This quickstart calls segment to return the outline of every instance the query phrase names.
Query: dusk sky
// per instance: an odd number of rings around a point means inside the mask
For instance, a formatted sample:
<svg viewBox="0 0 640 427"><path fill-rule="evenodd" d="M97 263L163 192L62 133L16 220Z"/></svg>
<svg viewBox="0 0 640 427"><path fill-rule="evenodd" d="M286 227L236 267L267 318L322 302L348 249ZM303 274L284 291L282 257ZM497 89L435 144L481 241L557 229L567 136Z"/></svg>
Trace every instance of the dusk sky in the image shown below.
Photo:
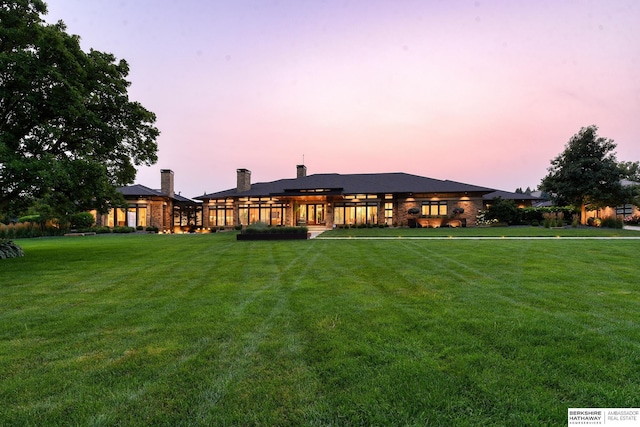
<svg viewBox="0 0 640 427"><path fill-rule="evenodd" d="M130 98L157 114L160 133L157 165L140 168L136 183L159 189L161 168L174 170L176 190L188 198L236 187L236 168L251 169L253 183L295 177L295 166L304 160L309 173L354 173L403 172L506 190L538 186L552 159L562 151L568 140L584 126L597 124L600 135L616 141L618 160L640 161L640 2L635 0L533 1L364 0L360 1L250 0L45 0L49 7L48 22L65 21L69 33L81 36L83 49L95 48L129 61Z"/></svg>

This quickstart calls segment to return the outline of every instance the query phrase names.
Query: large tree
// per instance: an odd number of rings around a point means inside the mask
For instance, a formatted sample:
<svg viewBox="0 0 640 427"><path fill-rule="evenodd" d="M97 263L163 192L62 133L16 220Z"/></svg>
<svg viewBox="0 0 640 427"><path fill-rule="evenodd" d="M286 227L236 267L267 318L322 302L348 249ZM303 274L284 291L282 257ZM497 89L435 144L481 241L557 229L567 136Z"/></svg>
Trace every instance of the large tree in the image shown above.
<svg viewBox="0 0 640 427"><path fill-rule="evenodd" d="M635 182L640 182L640 162L636 161L635 162L627 161L619 162L619 166L622 170L623 178Z"/></svg>
<svg viewBox="0 0 640 427"><path fill-rule="evenodd" d="M64 23L48 24L42 18L46 13L46 4L40 0L1 1L0 6L0 211L18 211L36 200L43 200L64 214L94 208L103 211L109 207L109 202L117 198L116 187L133 183L137 165L150 165L157 161L157 138L160 132L154 125L156 116L138 103L130 101L128 95L128 64L110 54L92 50L87 53L81 49L78 36L67 34Z"/></svg>
<svg viewBox="0 0 640 427"><path fill-rule="evenodd" d="M632 195L629 190L621 185L623 171L616 159L615 149L616 145L613 140L598 136L596 126L592 125L581 129L578 133L574 135L566 145L564 151L551 161L547 176L542 179L540 189L548 194L557 205L571 205L581 208L583 224L586 220L586 208L598 208L606 206L615 206L629 202Z"/></svg>

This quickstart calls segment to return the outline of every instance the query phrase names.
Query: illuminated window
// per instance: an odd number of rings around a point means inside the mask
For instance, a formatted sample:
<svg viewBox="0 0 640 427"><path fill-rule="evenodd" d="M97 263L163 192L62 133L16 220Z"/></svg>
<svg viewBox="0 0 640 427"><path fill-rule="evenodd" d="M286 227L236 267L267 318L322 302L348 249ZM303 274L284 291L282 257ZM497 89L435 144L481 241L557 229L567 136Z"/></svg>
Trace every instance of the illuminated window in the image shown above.
<svg viewBox="0 0 640 427"><path fill-rule="evenodd" d="M447 201L430 201L428 202L423 202L422 205L421 214L427 216L447 216Z"/></svg>
<svg viewBox="0 0 640 427"><path fill-rule="evenodd" d="M241 205L238 209L240 224L247 225L258 222L262 222L273 226L285 224L285 206L281 204L260 204L258 205Z"/></svg>
<svg viewBox="0 0 640 427"><path fill-rule="evenodd" d="M137 218L136 224L137 226L146 227L147 225L147 208L143 206L144 207L138 207Z"/></svg>
<svg viewBox="0 0 640 427"><path fill-rule="evenodd" d="M370 203L353 203L337 204L334 208L334 223L338 225L376 224L377 224L378 207L377 203Z"/></svg>
<svg viewBox="0 0 640 427"><path fill-rule="evenodd" d="M393 203L386 202L385 205L385 222L388 226L393 224Z"/></svg>
<svg viewBox="0 0 640 427"><path fill-rule="evenodd" d="M115 211L115 224L118 226L126 226L126 218L125 209L121 208L116 208Z"/></svg>
<svg viewBox="0 0 640 427"><path fill-rule="evenodd" d="M629 216L633 214L633 205L631 204L627 204L625 205L616 207L616 215Z"/></svg>
<svg viewBox="0 0 640 427"><path fill-rule="evenodd" d="M224 227L225 226L233 226L233 209L231 206L221 205L210 207L209 212L209 225L213 227L214 226Z"/></svg>

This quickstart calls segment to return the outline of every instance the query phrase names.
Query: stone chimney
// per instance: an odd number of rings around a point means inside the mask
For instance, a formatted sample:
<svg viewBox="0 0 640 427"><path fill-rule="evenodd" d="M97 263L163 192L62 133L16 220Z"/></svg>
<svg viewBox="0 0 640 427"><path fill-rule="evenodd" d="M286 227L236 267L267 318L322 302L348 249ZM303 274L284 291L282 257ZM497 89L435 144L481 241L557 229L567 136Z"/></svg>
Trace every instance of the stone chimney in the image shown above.
<svg viewBox="0 0 640 427"><path fill-rule="evenodd" d="M167 169L161 169L161 190L163 194L167 195L172 198L175 196L174 189L174 171Z"/></svg>
<svg viewBox="0 0 640 427"><path fill-rule="evenodd" d="M306 177L307 173L307 169L305 165L297 165L297 178L301 178Z"/></svg>
<svg viewBox="0 0 640 427"><path fill-rule="evenodd" d="M251 190L251 172L247 169L237 169L237 192L243 192Z"/></svg>

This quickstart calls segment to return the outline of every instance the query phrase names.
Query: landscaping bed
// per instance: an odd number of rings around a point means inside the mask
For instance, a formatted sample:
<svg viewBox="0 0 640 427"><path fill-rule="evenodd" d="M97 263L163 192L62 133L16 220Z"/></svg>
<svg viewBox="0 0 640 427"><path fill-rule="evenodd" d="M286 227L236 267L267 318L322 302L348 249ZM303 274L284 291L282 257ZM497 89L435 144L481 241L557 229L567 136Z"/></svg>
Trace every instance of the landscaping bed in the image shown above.
<svg viewBox="0 0 640 427"><path fill-rule="evenodd" d="M237 235L237 240L284 240L305 240L310 238L311 233L257 233L241 234L243 233Z"/></svg>
<svg viewBox="0 0 640 427"><path fill-rule="evenodd" d="M256 223L248 226L237 235L237 240L303 240L311 238L307 227L280 226L276 227L268 226L262 223Z"/></svg>

